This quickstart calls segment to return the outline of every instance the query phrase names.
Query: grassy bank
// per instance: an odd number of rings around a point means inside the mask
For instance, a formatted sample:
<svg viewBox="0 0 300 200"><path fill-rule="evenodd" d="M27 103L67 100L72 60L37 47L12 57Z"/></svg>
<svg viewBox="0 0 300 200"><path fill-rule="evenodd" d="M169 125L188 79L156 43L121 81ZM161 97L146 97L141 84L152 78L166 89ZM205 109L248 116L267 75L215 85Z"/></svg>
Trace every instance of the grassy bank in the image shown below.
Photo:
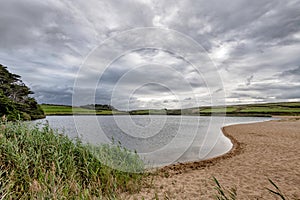
<svg viewBox="0 0 300 200"><path fill-rule="evenodd" d="M79 107L75 107L64 105L56 105L42 104L41 107L46 115L48 116L51 115L86 115L112 115L113 111L115 115L116 114L121 114L121 112L109 110L98 110L96 111L92 109L90 109Z"/></svg>
<svg viewBox="0 0 300 200"><path fill-rule="evenodd" d="M125 170L131 171L143 172L143 163L138 156L118 146L111 146L105 145L98 147L93 147L83 144L79 141L72 141L67 137L56 133L46 125L42 126L32 125L19 122L0 122L0 199L91 199L95 198L100 199L109 199L116 198L121 192L135 192L139 190L141 186L141 182L144 175L141 173L133 173L121 171L108 167L103 163L103 159L112 166L118 166Z"/></svg>
<svg viewBox="0 0 300 200"><path fill-rule="evenodd" d="M274 103L256 104L234 105L229 105L226 107L220 107L216 106L212 107L206 106L195 108L182 109L182 110L178 109L164 110L138 110L130 111L130 114L135 115L161 114L176 115L196 115L205 116L216 115L239 116L256 116L269 117L275 115L289 115L291 116L300 115L300 102L285 102L281 103Z"/></svg>
<svg viewBox="0 0 300 200"><path fill-rule="evenodd" d="M226 113L226 115L241 116L262 116L283 115L300 115L300 102L284 102L282 103L273 103L257 104L235 105L227 106L226 109L222 108L214 107L207 107L199 108L200 113L204 114L208 114L212 113L216 114L221 113Z"/></svg>
<svg viewBox="0 0 300 200"><path fill-rule="evenodd" d="M291 116L300 115L300 102L284 102L282 103L274 103L256 104L234 105L230 105L225 108L223 107L210 107L206 106L197 108L179 109L172 109L168 110L166 109L162 109L134 110L127 112L107 110L97 110L89 109L81 107L75 107L63 105L54 105L42 104L41 106L46 115L90 115L92 114L101 115L124 114L137 115L194 115L208 116L215 115L240 116L256 116L269 117L275 115L289 115Z"/></svg>

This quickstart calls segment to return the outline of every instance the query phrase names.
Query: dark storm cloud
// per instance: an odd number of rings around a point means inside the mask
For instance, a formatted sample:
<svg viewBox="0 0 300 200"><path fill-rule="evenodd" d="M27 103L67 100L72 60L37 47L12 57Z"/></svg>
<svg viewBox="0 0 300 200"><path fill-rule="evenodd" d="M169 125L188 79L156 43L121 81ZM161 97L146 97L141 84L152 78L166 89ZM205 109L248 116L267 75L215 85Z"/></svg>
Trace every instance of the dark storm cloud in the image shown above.
<svg viewBox="0 0 300 200"><path fill-rule="evenodd" d="M300 76L300 66L297 67L289 70L287 70L282 72L280 75L285 76Z"/></svg>
<svg viewBox="0 0 300 200"><path fill-rule="evenodd" d="M56 104L62 104L62 103L70 105L72 104L72 90L74 90L70 87L65 86L63 87L57 85L54 87L45 87L47 86L42 87L36 86L32 86L32 90L35 92L34 96L38 101L42 101L45 99L49 100L49 102Z"/></svg>
<svg viewBox="0 0 300 200"><path fill-rule="evenodd" d="M261 83L259 84L253 84L252 86L246 87L241 87L236 90L239 91L259 91L263 92L265 91L276 90L281 92L281 91L299 88L300 84L289 84L285 83L281 84L271 83Z"/></svg>
<svg viewBox="0 0 300 200"><path fill-rule="evenodd" d="M72 103L72 92L74 80L79 79L84 83L80 89L81 94L88 94L96 90L96 102L109 103L115 85L120 82L120 88L114 102L120 105L128 103L128 96L132 89L137 88L135 96L130 97L130 102L134 107L145 106L152 102L151 106L178 106L178 101L168 90L172 89L179 95L182 101L194 101L194 96L206 103L209 98L208 89L213 93L221 93L224 86L229 102L288 100L299 99L300 71L299 63L300 41L300 2L296 0L285 1L277 0L268 0L254 1L244 0L206 1L186 0L180 1L168 0L164 1L154 0L132 0L128 1L114 0L101 1L93 0L87 2L78 0L72 1L49 0L45 1L31 0L2 0L0 8L0 63L8 66L11 71L21 75L23 80L35 91L35 96L40 103L53 103L68 104ZM128 29L153 26L173 29L185 34L200 44L207 52L219 70L219 74L205 73L212 69L207 68L206 62L199 66L201 74L186 61L197 61L195 55L179 55L174 53L173 49L160 50L153 48L143 47L120 57L108 67L104 74L100 74L97 68L87 68L77 75L77 71L90 51L106 39ZM212 79L218 75L222 77L223 82L217 81L213 88L207 88L206 79ZM119 44L115 41L107 45L107 49L123 50L127 44ZM174 46L184 52L186 47L182 42L173 38ZM111 51L107 51L96 63L111 60ZM132 35L125 40L139 43L145 38ZM144 80L151 80L153 84L139 85ZM149 66L143 68L131 70L141 64ZM88 98L82 100L90 103L94 99ZM154 68L150 64L161 65L161 68ZM153 40L159 39L160 35L153 35ZM132 74L128 75L130 69Z"/></svg>
<svg viewBox="0 0 300 200"><path fill-rule="evenodd" d="M242 87L237 89L236 92L231 94L228 98L239 99L257 99L263 101L261 102L278 101L295 100L299 99L300 95L300 83L262 83L260 84L256 84L250 87Z"/></svg>

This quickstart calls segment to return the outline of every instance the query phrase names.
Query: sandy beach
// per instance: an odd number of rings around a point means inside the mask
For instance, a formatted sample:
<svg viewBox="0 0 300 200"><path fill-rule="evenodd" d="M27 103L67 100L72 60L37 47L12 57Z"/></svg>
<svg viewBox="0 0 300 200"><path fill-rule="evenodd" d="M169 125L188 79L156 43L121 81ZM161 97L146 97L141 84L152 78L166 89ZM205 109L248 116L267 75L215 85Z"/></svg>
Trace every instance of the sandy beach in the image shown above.
<svg viewBox="0 0 300 200"><path fill-rule="evenodd" d="M146 199L154 199L156 193L160 199L214 199L216 192L214 188L216 186L212 179L213 176L217 178L221 184L227 189L236 187L238 199L279 199L268 192L266 188L273 188L268 179L268 178L274 181L289 199L300 199L300 119L287 117L277 121L272 121L250 124L234 125L223 128L224 134L231 139L234 145L231 151L224 155L210 160L168 166L160 169L157 176L151 177L153 182L152 186L143 188L139 194L134 195L130 195L130 199L140 199L143 197Z"/></svg>

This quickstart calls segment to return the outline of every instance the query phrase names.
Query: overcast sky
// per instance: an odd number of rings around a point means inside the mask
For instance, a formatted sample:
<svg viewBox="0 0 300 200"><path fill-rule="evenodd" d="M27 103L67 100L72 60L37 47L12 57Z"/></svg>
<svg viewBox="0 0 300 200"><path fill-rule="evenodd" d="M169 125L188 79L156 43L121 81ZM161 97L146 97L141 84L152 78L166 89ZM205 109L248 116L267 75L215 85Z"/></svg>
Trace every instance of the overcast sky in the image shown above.
<svg viewBox="0 0 300 200"><path fill-rule="evenodd" d="M8 67L10 71L21 75L24 82L35 92L35 96L39 103L72 104L74 84L82 98L76 104L99 103L112 104L119 109L191 107L211 104L213 98L222 98L223 93L227 104L240 103L289 101L300 101L300 0L294 0L218 0L165 0L75 0L71 1L65 0L0 0L0 63ZM191 40L195 42L203 49L189 48ZM147 29L142 27L156 27L156 29ZM104 69L103 63L109 63ZM213 96L219 92L220 96Z"/></svg>

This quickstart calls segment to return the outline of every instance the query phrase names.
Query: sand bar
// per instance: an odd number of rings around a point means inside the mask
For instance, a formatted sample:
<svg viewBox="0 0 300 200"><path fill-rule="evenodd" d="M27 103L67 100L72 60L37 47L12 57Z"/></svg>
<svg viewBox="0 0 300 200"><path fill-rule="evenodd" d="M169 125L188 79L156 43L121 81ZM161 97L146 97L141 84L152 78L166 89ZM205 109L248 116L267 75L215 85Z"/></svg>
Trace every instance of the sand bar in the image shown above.
<svg viewBox="0 0 300 200"><path fill-rule="evenodd" d="M228 189L236 186L239 199L277 199L267 191L265 187L272 188L267 178L270 178L278 185L285 195L291 199L300 199L300 119L287 117L277 121L272 121L249 124L234 125L223 128L224 134L231 139L234 145L232 150L223 156L204 161L174 165L165 167L160 169L158 175L154 176L152 186L143 188L140 193L129 197L132 199L141 199L142 196L146 199L154 199L155 192L161 200L166 197L170 199L214 199L216 192L214 188L216 184L211 180L214 175L224 187Z"/></svg>

